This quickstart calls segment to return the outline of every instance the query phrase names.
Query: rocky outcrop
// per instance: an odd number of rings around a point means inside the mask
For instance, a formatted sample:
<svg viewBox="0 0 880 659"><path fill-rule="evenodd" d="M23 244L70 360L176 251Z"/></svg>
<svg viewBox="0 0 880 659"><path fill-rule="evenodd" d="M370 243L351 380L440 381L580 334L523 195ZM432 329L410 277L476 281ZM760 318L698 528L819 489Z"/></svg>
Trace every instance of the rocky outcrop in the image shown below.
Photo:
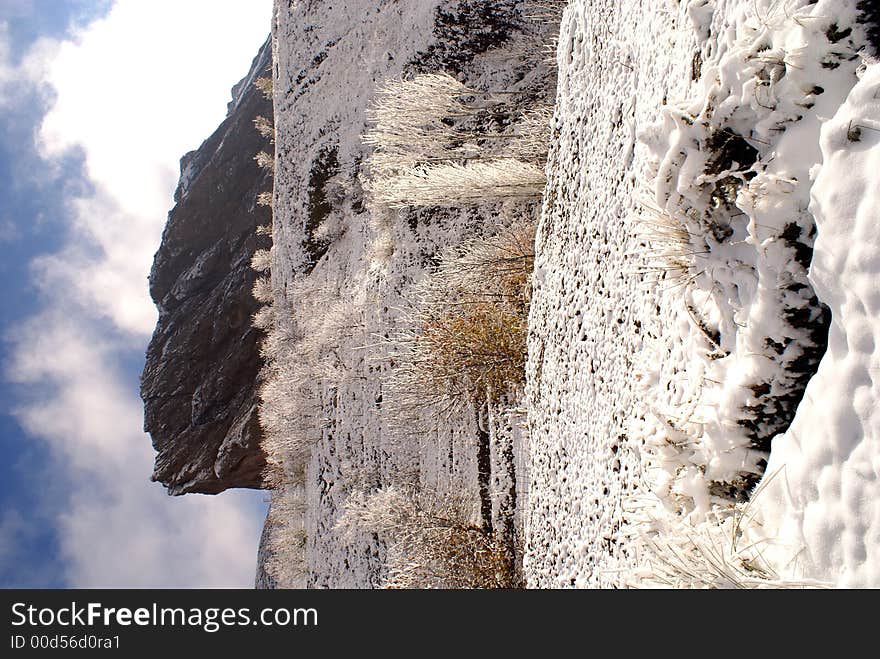
<svg viewBox="0 0 880 659"><path fill-rule="evenodd" d="M151 434L156 456L153 480L163 483L171 494L216 493L232 487L261 488L265 457L260 446L261 433L257 412L257 386L262 363L259 353L259 334L250 321L259 304L251 294L256 275L249 266L255 250L269 247L269 239L254 233L257 226L271 222L270 211L255 204L258 193L272 189L271 175L256 166L254 154L272 148L253 126L256 116L272 117L272 105L253 84L258 77L271 75L271 44L267 41L259 52L248 75L234 89L227 119L199 149L184 156L175 201L150 276L150 293L159 310L159 320L147 352L140 388L145 407L145 430Z"/></svg>

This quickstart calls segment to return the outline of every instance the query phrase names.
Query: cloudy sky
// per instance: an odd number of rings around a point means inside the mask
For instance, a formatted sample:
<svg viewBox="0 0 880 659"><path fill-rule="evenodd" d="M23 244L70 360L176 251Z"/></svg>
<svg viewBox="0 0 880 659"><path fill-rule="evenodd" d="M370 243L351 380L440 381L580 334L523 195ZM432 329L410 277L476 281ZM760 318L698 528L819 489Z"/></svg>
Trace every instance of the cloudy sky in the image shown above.
<svg viewBox="0 0 880 659"><path fill-rule="evenodd" d="M266 497L259 492L229 492L219 496L168 497L161 485L150 483L153 456L148 435L143 434L138 378L156 313L147 293L147 276L172 199L182 154L199 146L224 117L232 85L244 76L269 31L272 0L0 0L0 399L0 587L251 586Z"/></svg>

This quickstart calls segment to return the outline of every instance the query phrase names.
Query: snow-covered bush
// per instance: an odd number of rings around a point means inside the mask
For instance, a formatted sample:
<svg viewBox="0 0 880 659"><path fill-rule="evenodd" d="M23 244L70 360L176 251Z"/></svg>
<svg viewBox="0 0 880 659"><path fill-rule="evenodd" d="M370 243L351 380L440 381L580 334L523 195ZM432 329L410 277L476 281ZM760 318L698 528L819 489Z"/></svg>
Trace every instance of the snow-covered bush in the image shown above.
<svg viewBox="0 0 880 659"><path fill-rule="evenodd" d="M747 499L764 472L773 441L788 428L827 347L830 313L817 297L809 277L817 228L810 207L811 179L820 160L816 145L824 111L838 107L855 80L863 38L858 31L840 26L855 24L855 7L847 7L832 18L824 4L759 2L739 7L740 18L724 28L724 46L702 52L693 98L663 106L660 121L641 135L654 154L654 203L659 209L646 221L649 264L668 284L661 301L682 317L681 335L663 338L657 354L674 352L676 358L655 358L648 348L644 381L652 383L646 397L657 421L648 433L644 460L654 490L663 498L679 501L683 512L706 512L726 501ZM700 34L707 35L714 17L708 8L694 6L693 21Z"/></svg>
<svg viewBox="0 0 880 659"><path fill-rule="evenodd" d="M262 307L253 320L254 325L267 332L261 344L261 354L265 362L259 394L261 402L259 412L263 436L262 445L267 461L264 479L268 486L277 489L302 486L305 478L305 466L315 442L320 438L324 423L322 419L322 387L325 379L334 375L339 365L326 339L344 331L343 324L350 322L345 306L313 283L302 279L293 284L300 307L295 311L281 301ZM268 280L260 279L255 292L268 298Z"/></svg>
<svg viewBox="0 0 880 659"><path fill-rule="evenodd" d="M257 116L254 120L254 126L261 136L273 143L275 140L275 131L274 126L270 120L262 116Z"/></svg>
<svg viewBox="0 0 880 659"><path fill-rule="evenodd" d="M296 309L273 306L272 325L261 346L261 351L266 363L261 390L260 420L264 431L263 447L267 455L266 481L272 485L301 484L304 477L304 466L326 423L323 412L324 382L336 382L345 368L336 349L340 337L361 328L357 307L308 277L301 277L292 283L290 297L297 300Z"/></svg>
<svg viewBox="0 0 880 659"><path fill-rule="evenodd" d="M476 588L483 589L520 587L520 579L505 545L483 526L474 523L475 510L463 497L452 494L395 486L389 486L371 493L355 492L349 498L336 525L338 529L349 534L364 530L381 535L387 546L385 588Z"/></svg>
<svg viewBox="0 0 880 659"><path fill-rule="evenodd" d="M487 199L525 199L540 196L546 181L543 171L535 165L510 158L461 164L452 162L417 166L407 172L394 176L377 178L371 182L369 189L375 199L392 208L400 208L410 206L458 206L469 203L479 203Z"/></svg>
<svg viewBox="0 0 880 659"><path fill-rule="evenodd" d="M513 94L477 91L468 88L447 73L418 75L409 80L391 79L379 88L368 116L371 126L364 135L364 142L373 149L367 163L364 187L376 202L394 208L413 206L453 206L478 203L487 199L527 198L540 196L545 183L542 165L546 157L551 112L546 108L530 108Z"/></svg>
<svg viewBox="0 0 880 659"><path fill-rule="evenodd" d="M554 113L554 108L550 106L540 106L524 111L521 118L515 125L514 135L509 144L504 146L503 153L523 161L542 165L546 161L551 134L551 126Z"/></svg>
<svg viewBox="0 0 880 659"><path fill-rule="evenodd" d="M260 151L254 158L254 160L260 168L270 172L274 171L275 162L274 161L274 156L264 151Z"/></svg>
<svg viewBox="0 0 880 659"><path fill-rule="evenodd" d="M259 77L254 83L266 100L273 100L273 82L271 77Z"/></svg>
<svg viewBox="0 0 880 659"><path fill-rule="evenodd" d="M254 251L251 262L251 268L256 271L262 273L266 273L270 272L271 268L272 257L271 250L261 250L263 249Z"/></svg>
<svg viewBox="0 0 880 659"><path fill-rule="evenodd" d="M252 292L255 299L266 304L271 304L274 298L274 293L270 277L260 277L255 281Z"/></svg>
<svg viewBox="0 0 880 659"><path fill-rule="evenodd" d="M284 486L275 490L266 520L267 554L266 569L273 581L283 588L302 587L307 573L305 550L307 536L304 525L304 517L306 508L305 495L302 488L295 486Z"/></svg>

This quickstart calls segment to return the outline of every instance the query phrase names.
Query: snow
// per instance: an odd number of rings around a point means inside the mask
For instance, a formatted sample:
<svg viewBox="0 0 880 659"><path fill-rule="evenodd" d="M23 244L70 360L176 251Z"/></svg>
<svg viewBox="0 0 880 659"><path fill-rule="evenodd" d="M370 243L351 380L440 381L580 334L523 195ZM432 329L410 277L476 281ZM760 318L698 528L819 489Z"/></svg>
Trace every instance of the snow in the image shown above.
<svg viewBox="0 0 880 659"><path fill-rule="evenodd" d="M822 226L847 211L834 190L847 171L850 194L869 217L868 184L856 175L869 161L853 158L824 175L833 125L839 150L853 116L866 127L857 146L873 144L869 108L852 109L829 123L856 84L864 33L854 6L825 1L695 0L681 4L572 2L563 21L559 47L560 85L536 267L536 290L530 322L528 401L531 456L526 568L531 587L650 585L684 585L799 584L877 585L876 489L877 446L866 429L877 400L870 369L872 319L851 320L849 370L825 364L799 404L824 352L830 306L834 321L827 361L841 351L842 293L853 279L839 263L822 279L825 249L849 253L838 244L823 248ZM736 565L735 577L712 568L707 549L692 538L706 536L710 546L727 542L721 566ZM817 224L820 238L814 274L807 277ZM770 463L752 506L746 503ZM871 274L870 251L859 265ZM700 560L707 578L693 578ZM812 177L822 167L811 201ZM643 565L663 563L653 575ZM664 573L675 562L678 578Z"/></svg>
<svg viewBox="0 0 880 659"><path fill-rule="evenodd" d="M452 38L435 25L437 6L453 9L462 2L371 0L357 3L276 3L274 88L277 131L272 280L275 290L274 315L280 341L280 368L269 376L275 402L270 411L295 445L301 437L309 447L303 487L275 493L279 508L299 509L293 499L304 499L304 518L290 523L304 525L307 577L281 584L314 587L376 587L384 581L384 546L374 533L342 531L336 526L347 500L392 484L413 470L424 489L476 496L475 414L466 411L402 433L390 408L385 384L392 365L388 340L400 327L413 287L443 250L528 214L522 205L481 204L475 208L422 211L366 209L358 171L368 151L361 140L367 126L367 109L382 81L406 73L438 70L446 52L432 50ZM536 37L526 31L502 45L461 64L460 80L481 91L545 88L550 68L525 56ZM517 410L494 409L490 425L492 461L511 450L522 465L525 448ZM499 516L510 485L497 470L492 510ZM316 195L331 202L321 227L310 227ZM329 178L322 182L312 174L328 162ZM517 476L517 498L525 499L525 481Z"/></svg>
<svg viewBox="0 0 880 659"><path fill-rule="evenodd" d="M686 285L667 297L670 306L683 297L692 322L677 339L688 346L684 359L657 373L662 389L679 389L681 399L693 400L686 422L675 424L690 448L676 456L663 455L669 495L675 495L677 473L683 475L689 491L679 493L698 514L706 512L714 500L694 493L694 479L704 479L707 491L730 481L747 490L761 473L772 438L787 422L824 344L824 315L806 278L806 265L799 256L810 252L814 225L809 206L809 170L819 159L818 142L819 116L838 105L854 81L855 61L837 61L835 54L844 44L832 44L825 36L828 8L824 3L779 11L779 4L719 2L708 34L721 35L704 45L703 84L692 100L666 111L663 123L655 129L660 146L655 198L658 205L687 232ZM709 337L698 336L693 325L709 326ZM737 140L739 153L723 154ZM834 69L822 67L834 57ZM736 162L745 155L755 162ZM805 374L795 372L806 361Z"/></svg>
<svg viewBox="0 0 880 659"><path fill-rule="evenodd" d="M696 45L685 15L652 2L572 2L563 18L558 55L560 69L554 132L558 137L551 146L543 215L538 231L535 284L530 321L527 405L530 436L530 485L525 564L529 587L589 587L618 585L621 571L632 567L636 559L623 534L625 505L641 486L639 440L631 436L630 419L647 415L634 374L647 335L658 336L666 330L656 311L656 299L639 274L638 216L647 170L645 146L635 139L638 129L655 121L664 96L683 96L689 86L690 62Z"/></svg>
<svg viewBox="0 0 880 659"><path fill-rule="evenodd" d="M778 474L756 501L760 514L760 535L767 539L768 552L791 578L810 577L843 587L880 587L880 417L878 411L880 368L876 348L880 334L880 234L877 230L880 202L876 180L880 165L880 132L872 129L880 118L880 65L870 64L843 104L821 127L822 160L811 189L810 209L817 221L818 235L810 276L818 295L831 308L832 320L828 350L810 384L790 430L775 440L767 473Z"/></svg>
<svg viewBox="0 0 880 659"><path fill-rule="evenodd" d="M491 410L492 460L514 451L518 524L525 536L524 572L529 587L880 585L880 449L876 349L880 309L876 174L880 165L880 67L859 56L866 38L854 4L823 0L571 0L559 32L557 100L537 242L525 397L517 410ZM383 401L383 380L393 366L381 340L398 325L409 294L438 253L504 221L510 207L388 212L363 207L358 174L367 109L379 81L406 72L438 68L421 60L436 41L434 10L441 1L410 3L374 1L372 11L340 5L278 4L275 31L277 145L273 266L276 323L293 338L282 351L285 377L297 383L298 406L281 407L312 445L302 489L309 587L363 587L381 585L384 546L370 533L339 534L335 523L346 502L414 468L423 486L446 492L476 492L473 414L450 418L403 444ZM460 79L482 90L533 86L546 72L515 42L465 65ZM316 185L336 199L320 227L308 227ZM331 171L326 181L310 180L321 162ZM495 478L497 492L510 492L510 482Z"/></svg>

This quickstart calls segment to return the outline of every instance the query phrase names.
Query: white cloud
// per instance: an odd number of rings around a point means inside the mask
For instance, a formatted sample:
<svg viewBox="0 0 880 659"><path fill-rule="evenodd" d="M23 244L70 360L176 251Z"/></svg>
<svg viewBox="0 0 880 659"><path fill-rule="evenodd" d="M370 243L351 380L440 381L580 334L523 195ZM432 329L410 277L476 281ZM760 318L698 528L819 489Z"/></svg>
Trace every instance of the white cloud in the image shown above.
<svg viewBox="0 0 880 659"><path fill-rule="evenodd" d="M74 238L59 253L42 257L34 261L33 270L43 290L64 289L83 305L106 316L119 328L136 336L148 336L157 322L156 310L149 297L147 279L153 256L159 244L164 216L149 217L129 212L116 203L106 185L98 184L93 197L72 199L68 204L73 218Z"/></svg>
<svg viewBox="0 0 880 659"><path fill-rule="evenodd" d="M141 412L139 401L113 363L126 347L104 336L62 304L31 319L12 336L18 348L7 375L19 384L39 384L49 395L16 411L25 430L49 442L56 462L65 468L74 484L69 500L57 514L69 582L84 587L197 585L202 586L242 586L253 581L257 539L261 523L254 496L229 493L216 497L169 498L161 486L149 482L152 453L148 436L140 430Z"/></svg>
<svg viewBox="0 0 880 659"><path fill-rule="evenodd" d="M49 59L42 77L58 95L38 135L44 154L51 159L78 145L85 148L87 174L99 189L95 199L77 201L78 232L99 244L103 257L101 264L77 264L85 267L76 287L83 299L99 308L116 323L128 330L149 334L155 322L155 313L143 283L158 243L179 173L179 157L200 144L224 118L232 84L245 74L258 46L269 32L271 0L256 2L237 0L119 0L107 16L59 46L56 52L44 44L41 51ZM140 295L106 296L107 289L122 284L107 266L137 286ZM94 280L103 289L93 296L86 291ZM41 69L31 58L29 70Z"/></svg>
<svg viewBox="0 0 880 659"><path fill-rule="evenodd" d="M10 60L11 55L10 51L8 22L0 21L0 107L4 106L7 96L6 89L11 80L15 78L16 72Z"/></svg>
<svg viewBox="0 0 880 659"><path fill-rule="evenodd" d="M20 236L20 232L14 222L9 217L0 218L0 244L5 243L12 242Z"/></svg>
<svg viewBox="0 0 880 659"><path fill-rule="evenodd" d="M49 39L40 39L32 46L21 60L17 62L13 61L8 22L0 20L0 108L10 107L20 100L20 96L23 85L33 86L46 77L48 62L54 57L59 44Z"/></svg>
<svg viewBox="0 0 880 659"><path fill-rule="evenodd" d="M11 338L13 353L6 375L41 395L18 408L17 416L29 434L45 439L72 486L68 500L56 502L61 547L72 586L246 586L253 582L261 494L228 492L218 497L188 496L171 500L160 486L149 482L153 455L148 436L142 432L142 411L136 383L119 366L120 360L142 353L157 316L147 293L147 276L172 199L181 154L198 146L224 118L231 85L243 76L270 28L271 0L118 0L108 15L63 43L40 41L18 67L9 66L5 27L0 30L0 106L15 100L4 93L15 81L37 81L52 91L54 102L39 132L39 145L47 161L47 177L69 149L81 149L95 194L67 200L72 220L69 239L59 252L36 259L31 267L47 304L40 313L22 324Z"/></svg>

